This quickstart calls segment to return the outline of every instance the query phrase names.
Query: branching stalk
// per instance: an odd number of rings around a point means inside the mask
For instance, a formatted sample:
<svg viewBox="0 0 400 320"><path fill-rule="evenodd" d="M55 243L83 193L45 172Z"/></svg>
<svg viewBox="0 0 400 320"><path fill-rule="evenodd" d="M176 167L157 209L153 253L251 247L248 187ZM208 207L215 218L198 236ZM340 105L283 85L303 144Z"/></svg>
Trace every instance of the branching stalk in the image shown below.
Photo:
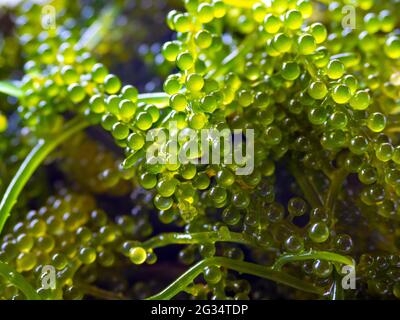
<svg viewBox="0 0 400 320"><path fill-rule="evenodd" d="M334 215L335 205L340 189L342 186L347 176L347 172L343 169L339 169L332 175L330 184L324 205L324 207L330 218L331 224L333 225L335 221L334 220Z"/></svg>
<svg viewBox="0 0 400 320"><path fill-rule="evenodd" d="M216 231L209 232L187 233L166 233L158 235L142 243L141 246L145 249L153 249L162 247L173 244L195 244L204 243L227 242L232 242L246 245L251 246L255 246L260 245L256 243L256 242L246 238L242 233L230 232L223 233Z"/></svg>
<svg viewBox="0 0 400 320"><path fill-rule="evenodd" d="M198 276L202 273L205 267L212 266L218 266L228 268L235 271L256 276L277 282L303 291L321 296L324 294L324 290L300 279L294 277L283 272L278 271L271 268L252 263L227 258L219 257L214 257L205 259L197 263L178 278L164 290L157 294L148 298L148 300L169 300L187 288L194 280Z"/></svg>
<svg viewBox="0 0 400 320"><path fill-rule="evenodd" d="M290 254L284 255L278 258L271 269L277 270L281 270L287 263L299 261L312 260L324 260L352 266L354 265L354 261L351 258L337 254L338 253L323 251L318 251L310 250L310 251L298 254Z"/></svg>

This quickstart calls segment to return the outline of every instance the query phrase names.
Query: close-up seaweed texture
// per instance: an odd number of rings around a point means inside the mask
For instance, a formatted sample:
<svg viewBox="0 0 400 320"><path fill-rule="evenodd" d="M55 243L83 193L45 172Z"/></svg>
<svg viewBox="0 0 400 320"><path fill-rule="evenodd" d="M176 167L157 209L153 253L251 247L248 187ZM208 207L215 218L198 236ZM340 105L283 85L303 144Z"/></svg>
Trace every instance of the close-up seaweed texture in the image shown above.
<svg viewBox="0 0 400 320"><path fill-rule="evenodd" d="M80 0L0 0L0 300L165 300L393 300L400 299L400 0Z"/></svg>

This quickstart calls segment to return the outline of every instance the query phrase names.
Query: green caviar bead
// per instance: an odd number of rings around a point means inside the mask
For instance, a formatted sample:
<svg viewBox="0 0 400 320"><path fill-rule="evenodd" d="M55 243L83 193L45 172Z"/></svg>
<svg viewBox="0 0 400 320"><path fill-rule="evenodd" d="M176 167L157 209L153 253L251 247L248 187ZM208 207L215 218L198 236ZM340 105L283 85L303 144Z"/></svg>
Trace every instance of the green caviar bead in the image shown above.
<svg viewBox="0 0 400 320"><path fill-rule="evenodd" d="M160 117L160 110L154 105L148 105L143 109L150 114L152 118L152 122L154 123L158 121Z"/></svg>
<svg viewBox="0 0 400 320"><path fill-rule="evenodd" d="M367 109L371 102L371 100L370 96L368 92L364 90L359 90L361 91L357 91L350 100L349 103L352 108L356 110L363 110Z"/></svg>
<svg viewBox="0 0 400 320"><path fill-rule="evenodd" d="M307 91L310 96L314 99L316 100L320 100L324 98L327 95L328 91L325 84L323 82L319 81L315 81L311 83Z"/></svg>
<svg viewBox="0 0 400 320"><path fill-rule="evenodd" d="M361 166L363 167L359 170L358 175L359 180L364 184L368 184L367 185L375 183L377 180L377 173L375 168L368 166Z"/></svg>
<svg viewBox="0 0 400 320"><path fill-rule="evenodd" d="M111 131L113 127L118 121L118 120L114 115L110 114L107 114L102 117L101 124L104 129L108 131Z"/></svg>
<svg viewBox="0 0 400 320"><path fill-rule="evenodd" d="M384 49L387 56L392 59L399 59L400 57L400 38L396 36L391 36L386 40Z"/></svg>
<svg viewBox="0 0 400 320"><path fill-rule="evenodd" d="M168 197L163 197L160 195L156 195L154 199L154 203L155 207L159 210L164 210L162 211L168 210L171 208L174 202L172 198Z"/></svg>
<svg viewBox="0 0 400 320"><path fill-rule="evenodd" d="M106 110L115 115L118 115L119 113L119 105L121 101L120 97L119 97L115 95L112 95L108 96L105 102L106 102Z"/></svg>
<svg viewBox="0 0 400 320"><path fill-rule="evenodd" d="M192 115L191 114L189 121L190 127L196 130L200 130L200 129L204 128L208 121L207 116L203 113L197 113Z"/></svg>
<svg viewBox="0 0 400 320"><path fill-rule="evenodd" d="M209 31L205 30L200 30L195 36L195 43L202 49L206 49L210 47L212 43L212 36Z"/></svg>
<svg viewBox="0 0 400 320"><path fill-rule="evenodd" d="M285 26L290 29L293 30L301 29L300 28L303 22L303 18L301 12L297 10L288 10L285 16Z"/></svg>
<svg viewBox="0 0 400 320"><path fill-rule="evenodd" d="M121 83L120 79L116 76L112 74L110 74L106 76L104 80L104 85L105 91L109 94L114 94L118 92L121 88Z"/></svg>
<svg viewBox="0 0 400 320"><path fill-rule="evenodd" d="M318 106L319 107L311 108L308 113L308 118L311 123L315 125L319 125L323 124L326 120L328 116L328 114L326 108Z"/></svg>
<svg viewBox="0 0 400 320"><path fill-rule="evenodd" d="M30 271L31 270L36 266L37 262L37 258L35 254L31 252L23 252L25 253L20 253L16 259L16 261L17 271L22 272Z"/></svg>
<svg viewBox="0 0 400 320"><path fill-rule="evenodd" d="M216 284L221 281L222 275L222 274L219 267L215 266L209 266L211 267L206 267L204 270L204 278L208 284Z"/></svg>
<svg viewBox="0 0 400 320"><path fill-rule="evenodd" d="M189 31L192 25L190 17L187 13L182 13L184 14L179 14L175 15L173 20L175 28L176 31L178 32L185 33Z"/></svg>
<svg viewBox="0 0 400 320"><path fill-rule="evenodd" d="M246 107L250 106L253 102L254 101L254 97L252 93L251 92L246 90L243 90L239 92L238 97L238 102L241 106Z"/></svg>
<svg viewBox="0 0 400 320"><path fill-rule="evenodd" d="M27 234L21 234L17 237L16 241L16 245L18 249L22 252L29 252L32 248L34 244L34 238L31 236Z"/></svg>
<svg viewBox="0 0 400 320"><path fill-rule="evenodd" d="M46 235L44 236L42 236L37 239L37 248L42 251L47 253L51 252L54 248L55 246L55 241L53 237Z"/></svg>
<svg viewBox="0 0 400 320"><path fill-rule="evenodd" d="M351 98L351 93L349 87L345 85L339 85L335 87L332 93L332 98L336 103L340 104L344 104L348 102Z"/></svg>
<svg viewBox="0 0 400 320"><path fill-rule="evenodd" d="M188 52L184 52L179 54L176 60L177 67L183 71L189 70L189 69L193 67L194 63L194 61L192 55Z"/></svg>
<svg viewBox="0 0 400 320"><path fill-rule="evenodd" d="M157 179L156 175L149 173L143 173L139 178L139 182L141 186L145 189L150 189L154 188L157 184Z"/></svg>
<svg viewBox="0 0 400 320"><path fill-rule="evenodd" d="M313 36L309 34L304 34L300 36L298 40L298 45L299 53L303 55L309 55L314 53L316 49L316 42Z"/></svg>
<svg viewBox="0 0 400 320"><path fill-rule="evenodd" d="M129 250L129 257L131 261L135 264L139 265L144 263L145 262L147 257L147 253L146 250L141 247L134 247Z"/></svg>
<svg viewBox="0 0 400 320"><path fill-rule="evenodd" d="M215 0L213 3L213 11L215 18L221 18L225 16L226 14L227 9L225 3L221 0Z"/></svg>
<svg viewBox="0 0 400 320"><path fill-rule="evenodd" d="M347 126L348 120L347 116L344 112L338 111L337 111L332 114L331 115L328 120L328 124L332 127L336 129L343 129Z"/></svg>
<svg viewBox="0 0 400 320"><path fill-rule="evenodd" d="M142 149L145 143L145 139L143 135L139 133L135 133L130 134L127 140L127 145L133 150L138 150Z"/></svg>
<svg viewBox="0 0 400 320"><path fill-rule="evenodd" d="M212 113L215 111L218 105L218 102L215 96L213 95L207 95L201 99L201 107L205 112ZM239 98L239 102L240 104L240 100Z"/></svg>
<svg viewBox="0 0 400 320"><path fill-rule="evenodd" d="M95 113L100 114L106 111L104 100L101 95L95 95L91 97L89 101L91 111L92 111Z"/></svg>
<svg viewBox="0 0 400 320"><path fill-rule="evenodd" d="M103 83L105 79L108 74L108 70L107 69L103 64L98 63L94 65L91 72L92 73L92 77L95 82L100 84Z"/></svg>
<svg viewBox="0 0 400 320"><path fill-rule="evenodd" d="M114 138L118 140L122 140L127 138L129 134L129 127L126 125L120 122L116 122L112 127L112 131L111 132Z"/></svg>
<svg viewBox="0 0 400 320"><path fill-rule="evenodd" d="M327 68L327 74L330 79L338 79L342 77L345 71L345 67L343 63L336 59L329 62Z"/></svg>
<svg viewBox="0 0 400 320"><path fill-rule="evenodd" d="M313 23L310 28L310 32L311 34L314 38L316 43L318 44L322 43L326 40L327 36L327 30L325 26L321 23Z"/></svg>
<svg viewBox="0 0 400 320"><path fill-rule="evenodd" d="M194 187L199 190L204 190L208 188L210 184L210 179L206 173L202 172L201 172L197 174L194 180Z"/></svg>
<svg viewBox="0 0 400 320"><path fill-rule="evenodd" d="M151 128L151 127L153 123L153 119L151 115L147 112L141 112L137 115L136 120L136 127L140 129L141 130L145 131Z"/></svg>
<svg viewBox="0 0 400 320"><path fill-rule="evenodd" d="M28 230L33 236L38 237L45 235L47 228L46 222L40 219L35 219L31 221L27 228Z"/></svg>
<svg viewBox="0 0 400 320"><path fill-rule="evenodd" d="M282 24L281 20L277 17L271 14L267 14L264 19L264 27L265 31L271 34L273 34L277 33L280 29Z"/></svg>
<svg viewBox="0 0 400 320"><path fill-rule="evenodd" d="M321 260L315 260L313 264L313 272L317 277L322 278L328 278L332 273L333 269L333 265L329 261Z"/></svg>
<svg viewBox="0 0 400 320"><path fill-rule="evenodd" d="M300 76L300 69L299 65L295 62L285 62L283 65L281 74L284 79L287 80L292 81L296 79Z"/></svg>
<svg viewBox="0 0 400 320"><path fill-rule="evenodd" d="M400 164L400 146L397 146L394 150L393 154L392 159L396 164Z"/></svg>
<svg viewBox="0 0 400 320"><path fill-rule="evenodd" d="M197 170L195 165L193 164L187 164L180 167L180 173L183 178L187 180L191 180L196 176Z"/></svg>
<svg viewBox="0 0 400 320"><path fill-rule="evenodd" d="M198 92L202 90L204 86L204 80L202 76L198 74L191 74L187 77L186 82L186 86L188 90L194 92Z"/></svg>
<svg viewBox="0 0 400 320"><path fill-rule="evenodd" d="M378 44L376 40L376 37L372 35L365 31L364 31L360 33L358 37L359 46L363 51L367 52L371 52L375 50L376 50Z"/></svg>
<svg viewBox="0 0 400 320"><path fill-rule="evenodd" d="M386 162L390 160L392 158L394 150L392 144L388 143L381 143L377 148L375 153L376 153L377 158L381 161Z"/></svg>
<svg viewBox="0 0 400 320"><path fill-rule="evenodd" d="M99 252L98 257L99 264L104 267L110 267L114 265L115 260L115 256L111 251L107 250L105 251L103 251Z"/></svg>
<svg viewBox="0 0 400 320"><path fill-rule="evenodd" d="M163 88L166 93L172 95L178 93L179 91L182 87L182 85L180 81L180 77L175 75L172 75L171 77L170 75L164 83Z"/></svg>
<svg viewBox="0 0 400 320"><path fill-rule="evenodd" d="M265 131L265 142L271 145L277 145L281 142L282 138L282 133L280 129L278 127L274 126L269 126Z"/></svg>
<svg viewBox="0 0 400 320"><path fill-rule="evenodd" d="M311 240L316 243L322 243L326 241L329 237L330 232L328 226L323 222L317 222L313 224L312 224L309 229L308 234Z"/></svg>
<svg viewBox="0 0 400 320"><path fill-rule="evenodd" d="M271 3L271 7L272 11L278 13L282 13L286 11L289 5L288 0L272 0Z"/></svg>
<svg viewBox="0 0 400 320"><path fill-rule="evenodd" d="M92 233L90 229L85 227L81 227L76 230L76 232L77 238L81 244L86 243L88 243L92 238Z"/></svg>
<svg viewBox="0 0 400 320"><path fill-rule="evenodd" d="M221 169L217 174L217 183L223 187L228 187L232 185L235 181L235 175L228 169Z"/></svg>
<svg viewBox="0 0 400 320"><path fill-rule="evenodd" d="M352 75L346 75L344 78L343 83L348 86L352 94L354 94L356 91L358 87L358 80Z"/></svg>
<svg viewBox="0 0 400 320"><path fill-rule="evenodd" d="M68 263L68 259L67 258L64 254L60 253L57 253L53 255L51 259L51 263L57 270L61 270L65 268L66 267Z"/></svg>
<svg viewBox="0 0 400 320"><path fill-rule="evenodd" d="M6 131L8 126L8 121L6 116L1 113L0 114L0 133L2 133Z"/></svg>
<svg viewBox="0 0 400 320"><path fill-rule="evenodd" d="M226 189L218 186L214 186L216 187L211 188L209 192L210 199L217 204L220 203L224 203L227 197L227 193Z"/></svg>
<svg viewBox="0 0 400 320"><path fill-rule="evenodd" d="M359 155L364 154L368 149L368 141L365 137L361 136L356 136L352 138L350 142L349 148L352 153Z"/></svg>
<svg viewBox="0 0 400 320"><path fill-rule="evenodd" d="M391 32L394 28L396 23L396 20L389 10L382 10L379 14L379 16L381 28L382 31L387 33Z"/></svg>
<svg viewBox="0 0 400 320"><path fill-rule="evenodd" d="M70 66L64 66L61 70L61 76L64 82L68 85L78 82L79 78L79 76L77 72Z"/></svg>
<svg viewBox="0 0 400 320"><path fill-rule="evenodd" d="M274 49L281 53L289 52L291 48L292 44L292 40L286 35L282 33L280 33L274 36L272 44L274 48Z"/></svg>
<svg viewBox="0 0 400 320"><path fill-rule="evenodd" d="M157 184L157 190L160 195L164 197L169 197L173 195L176 189L178 182L179 181L174 178L170 179L161 179Z"/></svg>
<svg viewBox="0 0 400 320"><path fill-rule="evenodd" d="M296 252L301 252L304 248L304 242L302 238L293 234L286 239L284 244L287 250L287 251L295 253Z"/></svg>
<svg viewBox="0 0 400 320"><path fill-rule="evenodd" d="M125 99L120 102L118 107L120 116L125 119L131 119L134 115L136 111L136 106L131 100Z"/></svg>
<svg viewBox="0 0 400 320"><path fill-rule="evenodd" d="M70 84L67 89L68 95L72 102L77 103L78 103L85 99L86 93L83 87L78 84Z"/></svg>
<svg viewBox="0 0 400 320"><path fill-rule="evenodd" d="M126 99L130 100L131 102L136 103L138 99L138 89L135 87L130 85L126 85L122 88L121 93L123 98Z"/></svg>
<svg viewBox="0 0 400 320"><path fill-rule="evenodd" d="M166 60L171 62L175 62L179 54L181 49L179 43L178 45L177 41L171 41L165 43L162 48L162 54Z"/></svg>
<svg viewBox="0 0 400 320"><path fill-rule="evenodd" d="M206 3L203 3L199 5L197 11L197 16L198 20L202 23L208 23L212 21L214 17L214 13L213 8L210 4Z"/></svg>
<svg viewBox="0 0 400 320"><path fill-rule="evenodd" d="M381 112L378 112L370 114L367 120L367 125L370 130L374 132L380 132L384 130L386 126L387 120L384 114L380 113Z"/></svg>
<svg viewBox="0 0 400 320"><path fill-rule="evenodd" d="M99 239L101 239L102 243L109 243L114 242L118 235L116 230L114 227L108 226L102 226L99 231Z"/></svg>
<svg viewBox="0 0 400 320"><path fill-rule="evenodd" d="M96 259L97 254L95 249L90 247L86 247L79 250L79 260L84 264L88 265L93 263Z"/></svg>
<svg viewBox="0 0 400 320"><path fill-rule="evenodd" d="M297 2L297 8L302 14L302 15L305 19L310 18L313 12L313 6L311 1L309 0L301 0Z"/></svg>
<svg viewBox="0 0 400 320"><path fill-rule="evenodd" d="M378 16L374 13L369 13L364 16L364 27L367 32L371 34L373 34L380 30L380 21Z"/></svg>
<svg viewBox="0 0 400 320"><path fill-rule="evenodd" d="M307 210L307 204L302 198L296 197L295 198L291 198L288 203L288 209L289 213L293 216L301 216L305 214Z"/></svg>

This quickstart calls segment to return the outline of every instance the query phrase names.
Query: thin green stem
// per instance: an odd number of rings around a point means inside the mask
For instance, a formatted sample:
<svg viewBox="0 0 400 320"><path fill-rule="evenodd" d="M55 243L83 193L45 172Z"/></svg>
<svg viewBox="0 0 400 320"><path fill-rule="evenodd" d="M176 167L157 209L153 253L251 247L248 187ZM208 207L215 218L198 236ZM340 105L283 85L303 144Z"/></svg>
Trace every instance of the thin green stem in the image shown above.
<svg viewBox="0 0 400 320"><path fill-rule="evenodd" d="M210 232L186 233L166 233L158 235L142 243L141 246L145 249L153 249L162 247L167 246L173 244L193 244L204 243L227 242L232 242L251 246L255 246L260 245L246 238L242 233L230 232L224 232L212 231Z"/></svg>
<svg viewBox="0 0 400 320"><path fill-rule="evenodd" d="M323 288L316 287L307 282L271 268L252 263L221 257L214 257L202 260L193 266L178 278L164 290L157 294L146 299L149 300L167 300L171 299L179 293L183 291L191 284L192 284L196 277L200 275L207 266L218 266L223 267L242 273L253 275L280 283L294 288L300 290L322 296L324 292Z"/></svg>
<svg viewBox="0 0 400 320"><path fill-rule="evenodd" d="M250 52L256 42L257 38L255 33L246 37L238 47L230 54L219 64L217 69L211 70L208 77L214 77L216 78L222 76L235 67L236 63L248 53Z"/></svg>
<svg viewBox="0 0 400 320"><path fill-rule="evenodd" d="M158 107L159 108L164 108L169 105L169 99L171 97L167 94L162 92L159 92L155 93L144 93L139 95L138 100L139 102L143 102L147 104L152 104Z"/></svg>
<svg viewBox="0 0 400 320"><path fill-rule="evenodd" d="M6 263L0 262L0 276L4 277L6 279L21 291L25 296L28 300L41 300L40 296L38 295L34 289L25 278L16 271L16 270Z"/></svg>
<svg viewBox="0 0 400 320"><path fill-rule="evenodd" d="M354 262L351 258L337 254L338 253L323 251L318 251L310 250L310 251L298 254L290 254L284 255L278 258L274 264L272 268L275 270L281 270L287 263L299 261L312 260L324 260L332 262L340 263L341 264L354 266Z"/></svg>
<svg viewBox="0 0 400 320"><path fill-rule="evenodd" d="M347 176L347 174L346 170L342 169L337 169L331 176L331 180L329 188L327 193L326 198L324 205L324 207L330 218L331 224L332 225L334 225L335 221L334 220L334 214L335 206L339 191L345 180Z"/></svg>
<svg viewBox="0 0 400 320"><path fill-rule="evenodd" d="M0 93L4 93L4 94L18 98L20 98L21 97L23 93L22 91L14 82L10 81L0 81Z"/></svg>
<svg viewBox="0 0 400 320"><path fill-rule="evenodd" d="M9 216L10 212L17 201L19 195L30 178L38 167L53 150L77 132L87 127L90 124L79 116L66 124L63 130L58 135L49 137L45 140L40 140L23 162L7 188L0 204L0 235Z"/></svg>

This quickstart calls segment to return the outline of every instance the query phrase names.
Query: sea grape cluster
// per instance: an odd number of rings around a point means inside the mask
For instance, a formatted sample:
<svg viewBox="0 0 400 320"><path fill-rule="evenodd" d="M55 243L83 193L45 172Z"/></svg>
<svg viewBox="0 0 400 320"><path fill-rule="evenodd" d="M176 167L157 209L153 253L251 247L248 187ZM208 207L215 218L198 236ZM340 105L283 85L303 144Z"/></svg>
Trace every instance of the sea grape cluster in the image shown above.
<svg viewBox="0 0 400 320"><path fill-rule="evenodd" d="M121 80L110 56L130 64L118 45L115 50L107 32L130 5L124 1L97 11L98 19L84 19L88 9L76 18L77 9L61 1L54 1L59 25L49 30L38 29L42 6L27 3L13 9L18 55L14 60L24 60L23 75L17 85L2 82L1 91L15 97L0 116L1 159L10 171L0 168L3 196L0 208L1 245L0 250L0 297L5 299L156 298L238 299L305 298L336 299L400 298L400 148L399 144L400 78L400 5L399 1L225 0L186 0L172 4L165 21L172 32L170 39L161 45L153 45L153 66L164 83L160 92L138 92L144 85ZM243 140L234 150L223 151L219 162L195 162L214 148L220 148L240 130ZM35 187L21 190L17 182L30 177L28 169L36 165L35 158L44 156L61 179L40 170L29 182ZM169 150L186 155L193 147L194 140L198 151L186 161L154 161ZM43 288L44 266L53 266L56 270L54 288ZM251 141L254 152L234 161L225 161ZM205 145L196 141L203 129L230 133L208 137ZM168 131L167 140L150 141L149 135ZM157 281L151 281L158 265L165 274ZM254 168L246 174L237 174L250 160ZM142 55L149 65L149 46L141 46ZM17 280L5 272L9 267L24 278ZM160 292L173 279L169 273L170 268L178 279ZM7 128L8 117L15 118L16 125ZM117 29L122 33L130 26L121 23ZM180 252L169 248L173 245L184 245ZM351 27L343 23L344 18L354 20ZM30 145L37 145L27 157ZM348 287L345 280L353 276ZM89 127L88 133L77 132Z"/></svg>

